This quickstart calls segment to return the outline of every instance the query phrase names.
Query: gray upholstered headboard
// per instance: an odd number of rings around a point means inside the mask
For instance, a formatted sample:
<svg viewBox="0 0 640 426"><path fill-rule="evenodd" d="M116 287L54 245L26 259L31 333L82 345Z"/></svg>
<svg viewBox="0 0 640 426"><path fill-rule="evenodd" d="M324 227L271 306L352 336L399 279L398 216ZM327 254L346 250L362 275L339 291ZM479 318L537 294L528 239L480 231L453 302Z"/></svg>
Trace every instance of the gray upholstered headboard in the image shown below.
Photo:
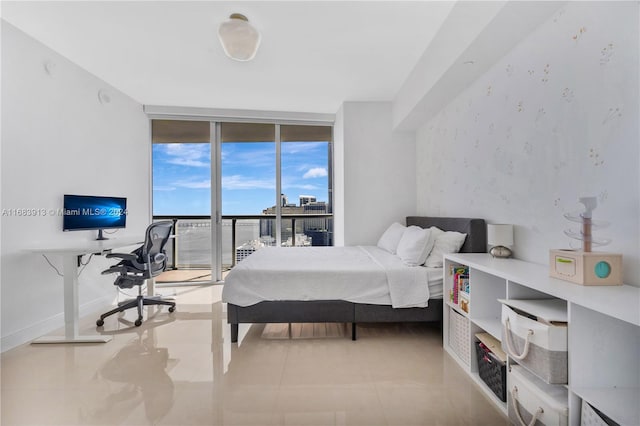
<svg viewBox="0 0 640 426"><path fill-rule="evenodd" d="M424 228L435 226L446 231L455 231L468 234L460 252L464 253L485 253L487 247L485 219L467 218L433 217L410 216L406 218L407 226L414 225Z"/></svg>

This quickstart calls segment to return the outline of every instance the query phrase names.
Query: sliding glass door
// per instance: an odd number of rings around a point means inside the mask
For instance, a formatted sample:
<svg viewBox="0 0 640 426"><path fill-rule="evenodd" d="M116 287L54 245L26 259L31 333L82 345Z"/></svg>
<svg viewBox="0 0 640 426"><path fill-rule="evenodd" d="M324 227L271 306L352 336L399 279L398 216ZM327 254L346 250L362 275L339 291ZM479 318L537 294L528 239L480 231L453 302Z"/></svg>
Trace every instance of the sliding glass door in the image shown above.
<svg viewBox="0 0 640 426"><path fill-rule="evenodd" d="M221 123L221 190L223 253L222 265L230 268L250 254L263 247L270 246L304 246L333 245L331 189L332 128L328 126L233 123Z"/></svg>
<svg viewBox="0 0 640 426"><path fill-rule="evenodd" d="M268 245L277 245L274 236L264 231L267 225L265 221L272 223L274 219L263 219L263 212L275 204L276 184L276 142L275 126L271 124L231 123L220 123L221 145L221 169L222 255L222 269L230 269L238 262L258 249Z"/></svg>
<svg viewBox="0 0 640 426"><path fill-rule="evenodd" d="M169 272L164 274L162 280L197 282L211 280L213 228L211 218L211 177L216 170L212 165L212 158L210 122L202 121L152 120L152 200L154 221L161 220L172 220L174 224L174 237L169 245L168 253L170 260Z"/></svg>
<svg viewBox="0 0 640 426"><path fill-rule="evenodd" d="M281 191L284 196L281 214L281 240L283 246L333 246L332 198L331 135L331 127L317 126L282 125L280 129L280 173Z"/></svg>
<svg viewBox="0 0 640 426"><path fill-rule="evenodd" d="M152 120L153 200L154 220L168 219L175 220L177 235L172 253L172 266L178 272L175 276L217 281L224 278L225 273L255 251L267 246L310 246L333 245L332 174L332 127L315 125L173 120Z"/></svg>

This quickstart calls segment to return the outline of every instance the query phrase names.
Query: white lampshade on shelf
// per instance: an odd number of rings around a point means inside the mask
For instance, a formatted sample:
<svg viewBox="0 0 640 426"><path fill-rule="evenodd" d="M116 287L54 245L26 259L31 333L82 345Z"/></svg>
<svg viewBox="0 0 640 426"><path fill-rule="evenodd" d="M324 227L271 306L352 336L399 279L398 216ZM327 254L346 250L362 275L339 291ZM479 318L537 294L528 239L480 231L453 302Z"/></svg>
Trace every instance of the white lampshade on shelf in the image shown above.
<svg viewBox="0 0 640 426"><path fill-rule="evenodd" d="M230 58L239 61L248 61L254 58L261 40L260 34L249 22L246 16L236 13L230 15L228 20L220 24L218 31L218 35L225 53Z"/></svg>
<svg viewBox="0 0 640 426"><path fill-rule="evenodd" d="M509 224L487 224L487 241L489 246L492 246L490 253L493 257L506 258L510 257L512 255L512 251L508 247L514 245L513 230L513 225Z"/></svg>

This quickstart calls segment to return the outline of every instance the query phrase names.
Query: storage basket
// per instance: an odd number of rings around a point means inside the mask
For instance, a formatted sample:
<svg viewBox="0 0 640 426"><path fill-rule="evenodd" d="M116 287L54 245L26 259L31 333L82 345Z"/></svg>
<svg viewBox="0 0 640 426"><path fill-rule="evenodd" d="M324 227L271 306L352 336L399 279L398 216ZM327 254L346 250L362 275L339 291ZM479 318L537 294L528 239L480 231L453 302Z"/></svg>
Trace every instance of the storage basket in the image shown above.
<svg viewBox="0 0 640 426"><path fill-rule="evenodd" d="M554 426L567 426L569 413L568 404L568 391L566 387L561 385L554 385L546 383L519 365L512 365L508 379L509 401L507 410L509 418L514 425L521 426L537 425Z"/></svg>
<svg viewBox="0 0 640 426"><path fill-rule="evenodd" d="M504 402L506 402L506 364L500 360L481 342L476 342L475 344L478 367L478 372L480 377L494 393L499 398Z"/></svg>
<svg viewBox="0 0 640 426"><path fill-rule="evenodd" d="M465 363L469 366L471 357L469 327L469 320L450 307L449 308L449 344L454 353Z"/></svg>
<svg viewBox="0 0 640 426"><path fill-rule="evenodd" d="M619 426L619 425L597 410L588 403L582 399L581 420L580 425L583 426Z"/></svg>
<svg viewBox="0 0 640 426"><path fill-rule="evenodd" d="M556 299L543 299L539 300L502 300L502 346L505 352L513 359L548 383L557 384L566 384L568 379L567 326L566 302Z"/></svg>

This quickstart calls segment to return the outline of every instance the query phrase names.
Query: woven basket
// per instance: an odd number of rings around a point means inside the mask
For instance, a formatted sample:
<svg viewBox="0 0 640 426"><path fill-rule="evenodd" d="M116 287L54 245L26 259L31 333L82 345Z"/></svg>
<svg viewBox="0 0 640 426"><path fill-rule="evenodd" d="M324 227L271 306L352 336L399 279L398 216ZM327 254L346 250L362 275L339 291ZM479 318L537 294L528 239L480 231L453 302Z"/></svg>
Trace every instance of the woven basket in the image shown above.
<svg viewBox="0 0 640 426"><path fill-rule="evenodd" d="M481 342L476 342L475 345L477 362L478 364L478 372L480 377L501 401L506 402L506 365L501 361Z"/></svg>
<svg viewBox="0 0 640 426"><path fill-rule="evenodd" d="M469 320L457 312L453 309L449 307L450 310L449 315L449 344L454 353L456 353L461 360L468 365L470 364L471 356L469 329Z"/></svg>

